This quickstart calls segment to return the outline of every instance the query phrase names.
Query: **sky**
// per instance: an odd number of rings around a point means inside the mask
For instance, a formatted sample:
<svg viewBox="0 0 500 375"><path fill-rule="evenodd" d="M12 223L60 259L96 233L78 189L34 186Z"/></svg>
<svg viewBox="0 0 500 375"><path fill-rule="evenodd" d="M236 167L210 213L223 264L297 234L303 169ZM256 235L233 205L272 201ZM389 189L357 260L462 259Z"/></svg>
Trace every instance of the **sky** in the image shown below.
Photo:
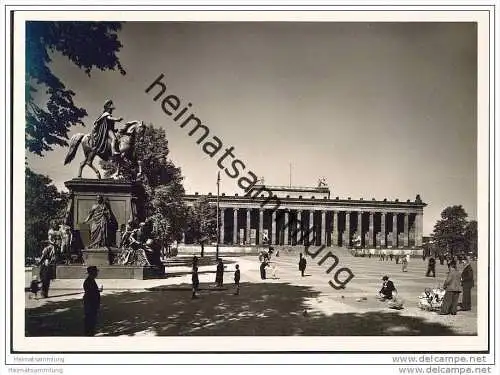
<svg viewBox="0 0 500 375"><path fill-rule="evenodd" d="M424 210L424 235L430 234L443 209L450 205L462 205L472 220L477 218L477 50L476 24L471 23L454 23L240 22L130 22L124 24L118 36L123 45L119 58L127 73L124 77L117 71L94 71L89 77L65 58L55 55L50 69L75 93L74 102L87 110L86 127L73 127L70 134L89 132L106 99L112 99L116 108L114 115L127 121L139 120L165 128L170 148L169 158L182 170L187 193L216 193L217 161L207 156L189 133L162 110L161 103L144 91L163 73L167 92L180 98L182 107L192 102L190 109L226 147L234 146L234 155L269 185L288 185L291 179L292 186L316 186L319 178L325 177L334 198L414 200L417 193L428 206ZM64 167L63 162L67 149L58 147L43 157L27 154L29 166L35 171L49 176L59 188L76 175L83 153L79 151L74 162ZM235 180L221 173L221 191L227 194L242 193ZM93 172L86 167L83 177L94 178Z"/></svg>

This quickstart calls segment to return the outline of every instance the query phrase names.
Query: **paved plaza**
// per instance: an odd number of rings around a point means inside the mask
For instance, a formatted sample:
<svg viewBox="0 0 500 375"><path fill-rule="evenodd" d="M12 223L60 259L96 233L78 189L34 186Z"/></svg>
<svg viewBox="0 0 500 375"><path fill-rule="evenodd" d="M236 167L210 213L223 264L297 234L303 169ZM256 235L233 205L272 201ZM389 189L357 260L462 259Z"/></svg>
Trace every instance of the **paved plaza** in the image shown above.
<svg viewBox="0 0 500 375"><path fill-rule="evenodd" d="M215 265L199 266L200 288L199 299L191 300L191 277L188 257L168 261L168 278L151 280L96 280L103 288L98 336L120 336L218 335L222 336L241 335L273 336L290 335L320 336L329 335L477 335L477 304L476 287L472 291L473 311L459 311L456 316L441 316L434 312L421 311L417 306L417 297L427 287L442 285L448 268L437 263L436 278L425 277L427 262L419 258L411 258L407 272L403 273L400 265L392 261L380 261L378 257L353 257L342 249L336 249L340 261L338 267L349 267L355 276L343 290L334 290L328 283L335 271L327 276L328 261L321 266L317 266L318 256L315 261L308 256L306 277L301 277L298 268L298 255L283 253L272 259L272 265L276 267L276 278L260 280L258 256L224 257L226 268L222 290L215 287ZM83 332L82 280L53 280L48 299L31 300L26 291L26 336L81 336ZM393 280L400 296L404 301L404 309L395 311L375 298L382 282L381 277L386 274ZM234 267L237 262L241 267L241 295L234 295L233 282ZM268 277L272 276L272 270L268 268Z"/></svg>

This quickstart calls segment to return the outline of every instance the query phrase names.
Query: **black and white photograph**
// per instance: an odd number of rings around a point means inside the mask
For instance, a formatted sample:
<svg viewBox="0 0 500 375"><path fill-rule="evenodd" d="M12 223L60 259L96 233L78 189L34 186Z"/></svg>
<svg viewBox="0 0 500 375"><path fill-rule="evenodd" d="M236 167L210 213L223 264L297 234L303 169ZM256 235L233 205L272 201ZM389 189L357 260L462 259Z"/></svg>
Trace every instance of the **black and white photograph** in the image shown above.
<svg viewBox="0 0 500 375"><path fill-rule="evenodd" d="M487 355L491 354L494 299L493 180L491 57L491 20L487 7L464 11L371 10L283 11L124 9L41 9L6 10L10 26L10 100L10 146L12 162L11 211L6 256L9 281L6 286L11 352L28 353L142 352L155 353L306 353L386 354L387 365L398 366L393 353L468 353L460 364L485 369Z"/></svg>

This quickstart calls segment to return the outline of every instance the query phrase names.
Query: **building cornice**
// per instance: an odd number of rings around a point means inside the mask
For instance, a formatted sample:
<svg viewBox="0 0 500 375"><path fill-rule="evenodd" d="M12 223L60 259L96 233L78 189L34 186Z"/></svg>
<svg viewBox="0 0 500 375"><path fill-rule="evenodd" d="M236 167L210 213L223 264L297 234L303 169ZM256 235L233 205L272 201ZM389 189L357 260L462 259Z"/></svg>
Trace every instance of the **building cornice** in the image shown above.
<svg viewBox="0 0 500 375"><path fill-rule="evenodd" d="M256 198L245 196L233 195L235 196L219 195L219 205L222 207L230 207L275 209L279 203L281 209L317 209L322 206L325 209L336 209L345 211L351 209L354 211L387 210L395 210L422 209L428 204L419 201L412 201L386 200L378 201L374 199L370 200L359 199L357 200L336 198L332 199L323 198L319 199L309 198L264 198L260 197ZM207 199L212 203L216 202L217 197L214 195L187 194L184 199L188 202L193 202L203 197Z"/></svg>

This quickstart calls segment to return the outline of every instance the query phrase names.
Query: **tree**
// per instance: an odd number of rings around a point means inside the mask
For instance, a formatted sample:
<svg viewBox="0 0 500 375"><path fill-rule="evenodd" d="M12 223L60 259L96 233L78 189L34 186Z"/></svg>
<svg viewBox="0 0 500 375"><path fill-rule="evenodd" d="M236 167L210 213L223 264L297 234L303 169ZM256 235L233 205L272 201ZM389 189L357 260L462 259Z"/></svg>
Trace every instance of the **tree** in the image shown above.
<svg viewBox="0 0 500 375"><path fill-rule="evenodd" d="M121 24L116 22L77 22L31 21L26 23L26 55L25 78L25 116L26 120L25 137L25 146L27 150L41 156L46 151L52 150L52 145L66 146L70 127L79 124L84 125L82 120L87 114L86 110L76 106L73 100L75 93L66 87L62 81L54 74L50 68L51 57L53 53L59 53L66 57L84 71L89 76L94 67L101 70L119 70L121 74L126 74L116 54L122 46L118 39L116 32L121 29ZM38 103L46 99L45 106ZM40 88L45 92L39 93Z"/></svg>
<svg viewBox="0 0 500 375"><path fill-rule="evenodd" d="M26 167L25 180L25 257L32 257L38 256L43 246L43 241L47 239L47 233L52 222L62 222L68 199L68 195L57 190L49 177L34 172L30 169Z"/></svg>
<svg viewBox="0 0 500 375"><path fill-rule="evenodd" d="M182 182L183 179L180 168L176 167L172 161L167 159L169 152L168 143L164 129L155 127L150 123L146 128L142 137L137 139L136 148L137 158L142 161L142 181L145 191L145 213L147 220L151 225L153 238L160 242L161 246L166 246L176 240L180 240L185 229L188 215L188 209L183 200L185 192ZM101 160L100 164L104 171L104 176L109 177L116 172L116 167L113 162ZM133 179L133 173L128 173L125 169L123 179L128 180Z"/></svg>
<svg viewBox="0 0 500 375"><path fill-rule="evenodd" d="M432 235L437 249L440 253L445 253L447 252L453 255L465 250L465 239L464 234L467 223L467 214L461 205L454 205L456 206L451 206L444 209L441 214L441 220L438 220L434 227L434 231Z"/></svg>
<svg viewBox="0 0 500 375"><path fill-rule="evenodd" d="M477 257L478 249L478 235L477 222L476 220L472 220L467 223L467 224L465 228L465 232L464 234L467 252Z"/></svg>
<svg viewBox="0 0 500 375"><path fill-rule="evenodd" d="M164 246L170 244L175 240L180 240L186 225L188 214L188 209L182 198L184 189L183 191L182 185L171 183L170 184L160 185L152 191L151 198L146 211L148 212L147 216L152 225L152 236L160 242Z"/></svg>
<svg viewBox="0 0 500 375"><path fill-rule="evenodd" d="M210 204L207 197L201 197L192 205L189 215L189 224L188 224L191 234L201 247L201 257L204 257L204 245L205 243L217 238L217 217L216 207Z"/></svg>

